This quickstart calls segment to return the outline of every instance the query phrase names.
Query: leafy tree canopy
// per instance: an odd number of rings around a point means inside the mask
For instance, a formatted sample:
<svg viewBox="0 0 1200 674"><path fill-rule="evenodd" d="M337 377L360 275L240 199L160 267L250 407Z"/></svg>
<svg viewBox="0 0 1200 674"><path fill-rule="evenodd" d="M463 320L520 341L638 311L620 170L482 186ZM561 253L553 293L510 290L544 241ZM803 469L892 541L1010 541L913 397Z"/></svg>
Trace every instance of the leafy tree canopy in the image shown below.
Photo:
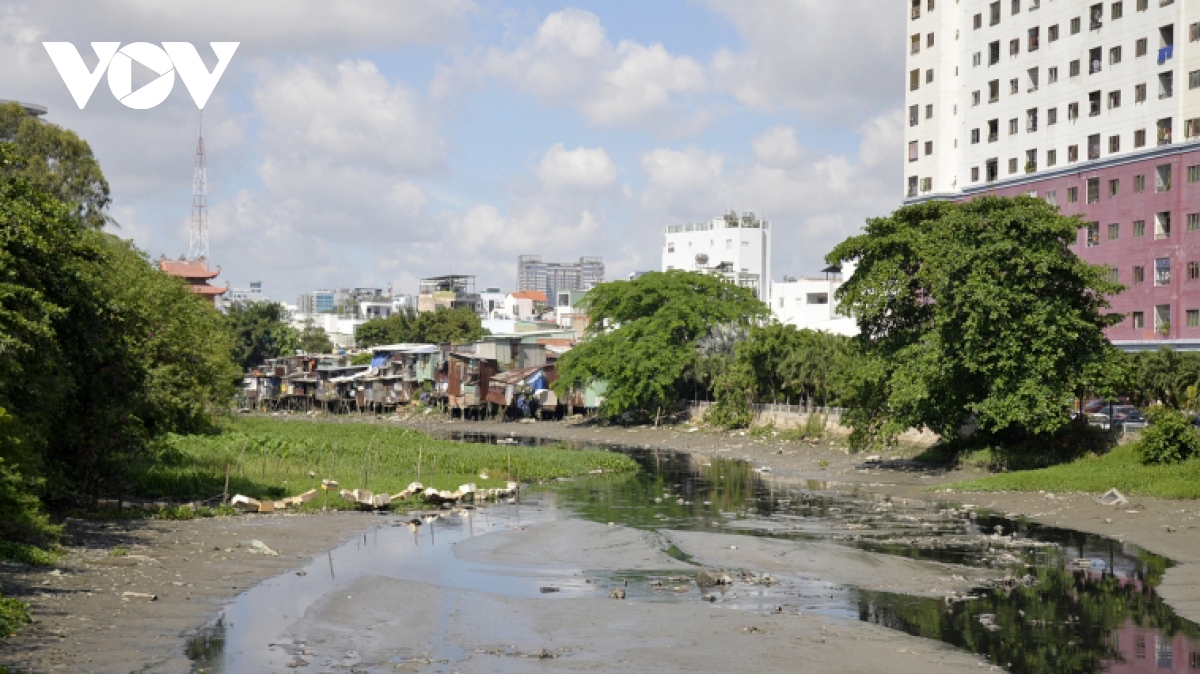
<svg viewBox="0 0 1200 674"><path fill-rule="evenodd" d="M1122 290L1122 286L1108 281L1106 269L1085 263L1069 249L1083 223L1039 199L986 197L965 203L936 202L905 207L888 216L869 220L864 233L842 242L826 257L830 263L857 260L857 271L838 291L842 309L855 317L859 326L858 353L843 375L844 401L851 408L845 420L853 427L852 443L859 448L890 439L910 427L926 427L948 438L973 416L985 433L1046 434L1058 429L1068 418L1071 399L1088 391L1110 395L1121 366L1120 356L1104 337L1103 329L1120 321L1122 317L1104 312L1109 306L1105 298Z"/></svg>
<svg viewBox="0 0 1200 674"><path fill-rule="evenodd" d="M26 178L34 188L51 194L68 207L70 217L83 226L98 230L111 221L105 212L110 203L109 188L89 145L73 132L30 116L20 104L13 102L0 105L0 142L13 143L14 155L21 157L20 161L11 161L4 168L5 173L16 173Z"/></svg>
<svg viewBox="0 0 1200 674"><path fill-rule="evenodd" d="M609 386L604 405L606 413L617 414L632 410L654 411L674 404L679 396L680 385L686 374L695 370L697 359L696 342L717 326L729 324L748 326L766 317L768 311L751 290L734 285L721 278L697 273L675 270L649 273L632 281L620 281L600 284L587 293L582 304L591 319L586 339L558 361L559 389L585 385L598 380L607 382Z"/></svg>
<svg viewBox="0 0 1200 674"><path fill-rule="evenodd" d="M310 354L327 354L333 352L334 346L331 340L323 328L315 325L311 319L304 324L305 325L299 336L299 349Z"/></svg>
<svg viewBox="0 0 1200 674"><path fill-rule="evenodd" d="M359 347L366 348L379 345L409 343L459 343L472 342L490 333L482 327L481 319L474 311L466 307L454 308L439 307L434 311L419 313L412 309L406 309L395 313L387 319L374 319L359 327L356 334L356 341Z"/></svg>
<svg viewBox="0 0 1200 674"><path fill-rule="evenodd" d="M286 321L283 307L276 303L260 302L254 303L236 302L226 311L226 323L234 341L233 358L244 370L257 367L268 359L290 354L300 348L300 332L290 326Z"/></svg>

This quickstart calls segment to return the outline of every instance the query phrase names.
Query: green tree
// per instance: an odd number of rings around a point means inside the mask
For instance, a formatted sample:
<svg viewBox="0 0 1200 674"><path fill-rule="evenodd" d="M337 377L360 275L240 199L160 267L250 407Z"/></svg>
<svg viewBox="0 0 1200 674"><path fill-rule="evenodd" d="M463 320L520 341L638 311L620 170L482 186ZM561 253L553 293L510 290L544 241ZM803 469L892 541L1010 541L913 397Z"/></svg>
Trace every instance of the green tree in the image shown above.
<svg viewBox="0 0 1200 674"><path fill-rule="evenodd" d="M1200 385L1200 353L1177 351L1165 346L1157 350L1125 354L1128 365L1128 377L1122 389L1139 405L1149 405L1160 403L1175 408L1185 407L1188 402L1188 388Z"/></svg>
<svg viewBox="0 0 1200 674"><path fill-rule="evenodd" d="M609 386L603 409L611 415L640 410L654 414L680 399L686 374L695 372L698 358L696 342L718 326L730 324L746 326L764 318L769 311L749 289L736 286L718 277L676 270L650 273L631 281L620 281L600 284L587 293L582 303L590 318L586 339L560 359L558 365L560 391L604 380Z"/></svg>
<svg viewBox="0 0 1200 674"><path fill-rule="evenodd" d="M23 161L10 164L3 169L7 172L16 172L28 180L34 188L51 194L68 207L71 217L80 224L97 230L112 221L105 212L110 203L109 188L89 145L73 132L30 116L20 104L12 102L0 106L0 141L14 144L14 153L23 157Z"/></svg>
<svg viewBox="0 0 1200 674"><path fill-rule="evenodd" d="M1176 463L1200 454L1200 434L1191 424L1187 414L1161 405L1156 405L1147 410L1148 426L1139 433L1138 448L1144 463L1151 464L1165 464Z"/></svg>
<svg viewBox="0 0 1200 674"><path fill-rule="evenodd" d="M852 425L851 443L858 448L889 441L909 427L926 427L948 438L973 416L983 432L996 435L998 440L1052 433L1068 420L1071 399L1088 391L1110 396L1122 360L1102 332L1122 318L1105 312L1108 297L1123 287L1108 281L1106 269L1085 263L1069 249L1083 224L1078 218L1063 216L1041 199L987 197L964 203L935 202L902 208L888 217L869 220L864 233L842 242L826 258L831 262L857 260L857 271L838 291L842 309L858 321L857 354L840 379L849 410L843 422Z"/></svg>
<svg viewBox="0 0 1200 674"><path fill-rule="evenodd" d="M286 322L283 307L276 303L252 303L236 302L226 311L226 322L234 340L233 359L244 369L256 368L268 359L290 354L300 348L300 332Z"/></svg>
<svg viewBox="0 0 1200 674"><path fill-rule="evenodd" d="M233 344L214 306L192 293L183 281L161 273L133 246L80 221L78 205L66 204L32 182L22 167L28 161L14 153L14 145L0 143L0 405L11 418L0 444L6 484L20 483L44 499L58 500L120 489L128 469L149 456L150 441L166 433L196 431L210 426L213 410L230 403L238 373L229 356Z"/></svg>
<svg viewBox="0 0 1200 674"><path fill-rule="evenodd" d="M333 352L334 346L331 340L323 328L316 326L313 321L310 319L305 322L304 327L300 332L298 348L306 353L315 354L327 354Z"/></svg>
<svg viewBox="0 0 1200 674"><path fill-rule="evenodd" d="M845 365L850 341L848 337L773 323L752 328L746 340L737 346L738 361L743 361L754 376L754 396L760 402L792 402L821 405L827 405L833 396L832 386L839 368Z"/></svg>
<svg viewBox="0 0 1200 674"><path fill-rule="evenodd" d="M362 348L391 344L412 343L462 343L474 341L490 333L482 327L482 321L474 311L466 307L451 308L440 307L433 311L419 313L410 308L397 312L385 319L374 319L360 326L356 333L356 343Z"/></svg>

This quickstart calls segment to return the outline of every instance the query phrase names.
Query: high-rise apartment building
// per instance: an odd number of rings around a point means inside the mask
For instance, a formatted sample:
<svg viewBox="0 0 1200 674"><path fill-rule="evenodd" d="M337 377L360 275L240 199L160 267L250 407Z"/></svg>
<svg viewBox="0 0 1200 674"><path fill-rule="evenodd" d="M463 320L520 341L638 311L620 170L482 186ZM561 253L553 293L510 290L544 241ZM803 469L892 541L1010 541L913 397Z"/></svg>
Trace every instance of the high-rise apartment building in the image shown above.
<svg viewBox="0 0 1200 674"><path fill-rule="evenodd" d="M1110 276L1128 288L1110 302L1127 319L1107 332L1114 342L1129 349L1168 344L1181 349L1200 346L1200 3L1177 0L957 0L910 0L907 28L905 194L908 203L932 199L965 199L987 194L1036 196L1058 206L1063 214L1084 216L1075 249L1085 260L1110 267Z"/></svg>
<svg viewBox="0 0 1200 674"><path fill-rule="evenodd" d="M719 275L738 285L751 288L761 301L769 302L771 262L771 237L770 222L758 219L750 211L741 215L731 212L707 222L667 226L662 261L662 271L678 269Z"/></svg>
<svg viewBox="0 0 1200 674"><path fill-rule="evenodd" d="M605 267L601 257L581 257L577 263L562 263L544 262L539 255L520 255L518 259L517 284L518 291L539 291L545 294L552 306L557 301L558 293L565 290L587 290L604 281Z"/></svg>

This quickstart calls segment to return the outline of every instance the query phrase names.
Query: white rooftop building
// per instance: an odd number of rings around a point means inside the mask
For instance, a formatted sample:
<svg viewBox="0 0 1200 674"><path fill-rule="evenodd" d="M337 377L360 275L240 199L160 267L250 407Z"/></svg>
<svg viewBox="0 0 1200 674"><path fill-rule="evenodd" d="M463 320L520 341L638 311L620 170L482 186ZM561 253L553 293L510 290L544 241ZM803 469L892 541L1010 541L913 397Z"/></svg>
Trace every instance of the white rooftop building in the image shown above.
<svg viewBox="0 0 1200 674"><path fill-rule="evenodd" d="M675 270L696 271L721 276L738 285L752 289L760 300L769 302L771 263L771 234L769 221L757 219L753 213L748 212L739 216L734 210L707 222L667 226L662 259L662 271Z"/></svg>
<svg viewBox="0 0 1200 674"><path fill-rule="evenodd" d="M853 265L845 264L842 268L830 267L826 269L824 278L786 278L781 282L771 282L771 313L780 323L806 329L854 337L858 332L856 321L852 318L837 313L838 304L835 295L844 278L853 274Z"/></svg>

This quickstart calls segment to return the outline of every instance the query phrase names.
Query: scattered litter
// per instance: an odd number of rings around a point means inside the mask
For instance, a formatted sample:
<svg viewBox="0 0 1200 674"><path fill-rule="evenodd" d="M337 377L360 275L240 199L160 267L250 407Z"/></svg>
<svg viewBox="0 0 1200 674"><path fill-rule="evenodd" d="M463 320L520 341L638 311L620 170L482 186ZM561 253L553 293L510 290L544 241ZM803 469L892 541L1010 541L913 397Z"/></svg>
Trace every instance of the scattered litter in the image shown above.
<svg viewBox="0 0 1200 674"><path fill-rule="evenodd" d="M1122 506L1128 504L1128 499L1116 489L1112 488L1104 494L1097 498L1097 501L1103 505L1110 506Z"/></svg>
<svg viewBox="0 0 1200 674"><path fill-rule="evenodd" d="M260 554L265 556L278 557L278 553L267 546L260 540L252 540L249 552L253 554Z"/></svg>
<svg viewBox="0 0 1200 674"><path fill-rule="evenodd" d="M560 588L552 586L543 586L539 588L541 593L545 594L546 593L555 593L560 592Z"/></svg>
<svg viewBox="0 0 1200 674"><path fill-rule="evenodd" d="M610 591L609 598L622 600L626 598L626 590L622 588L615 588Z"/></svg>
<svg viewBox="0 0 1200 674"><path fill-rule="evenodd" d="M122 593L122 601L128 601L132 599L142 599L150 601L157 601L157 595L148 593L136 592L131 592L127 591Z"/></svg>

